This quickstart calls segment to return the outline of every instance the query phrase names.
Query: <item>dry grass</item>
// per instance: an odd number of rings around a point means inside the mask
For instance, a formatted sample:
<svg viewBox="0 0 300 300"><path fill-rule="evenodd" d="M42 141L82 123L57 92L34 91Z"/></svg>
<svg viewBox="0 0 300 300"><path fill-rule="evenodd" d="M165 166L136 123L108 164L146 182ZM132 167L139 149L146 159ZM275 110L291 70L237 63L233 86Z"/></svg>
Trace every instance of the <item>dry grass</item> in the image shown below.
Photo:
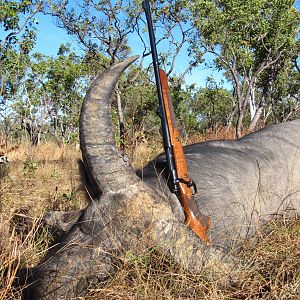
<svg viewBox="0 0 300 300"><path fill-rule="evenodd" d="M245 242L241 252L235 256L238 265L233 269L219 267L217 272L213 266L203 270L199 275L192 274L182 269L169 258L156 251L150 251L142 256L138 256L128 253L126 259L117 272L107 283L89 291L87 299L213 299L299 299L300 291L300 219L288 219L271 223L254 239ZM77 209L85 206L88 197L85 191L85 182L79 172L78 161L81 153L73 146L62 149L52 144L48 143L36 148L32 148L25 144L21 144L19 148L8 154L12 162L10 168L1 179L0 191L0 299L20 299L19 292L12 287L19 268L35 266L47 250L52 238L48 231L40 222L41 217L45 211L54 209L65 210ZM145 157L150 158L161 150L160 145L154 145L149 149L143 145L135 150L136 165L145 163ZM215 136L207 135L204 139L215 138Z"/></svg>
<svg viewBox="0 0 300 300"><path fill-rule="evenodd" d="M187 139L186 144L190 144L208 141L221 140L235 140L236 138L236 132L235 128L231 128L227 129L224 127L220 127L215 130L209 129L208 129L202 134L197 135L193 135L193 136ZM242 137L250 132L246 129L244 129L242 133Z"/></svg>
<svg viewBox="0 0 300 300"><path fill-rule="evenodd" d="M159 154L163 152L163 148L161 142L157 143L150 143L145 140L135 144L134 147L130 147L127 151L129 155L131 161L134 167L138 168L142 168L151 160ZM215 131L208 129L202 134L194 135L183 140L183 144L186 145L208 141L225 140L236 140L236 133L235 128L229 128L228 130L224 127L218 127ZM245 129L242 134L243 136L247 134L249 130Z"/></svg>
<svg viewBox="0 0 300 300"><path fill-rule="evenodd" d="M223 299L291 299L298 300L300 293L300 219L291 219L284 222L280 220L269 224L259 236L246 242L241 252L235 256L236 264L234 269L223 268L220 274L220 267L217 274L213 266L203 269L199 275L192 274L182 269L170 259L157 252L150 252L144 256L133 257L122 266L114 277L110 279L108 283L96 289L91 290L87 299L91 300L102 299L109 299L113 300L122 299L139 299L143 300L150 299L208 299L212 300Z"/></svg>
<svg viewBox="0 0 300 300"><path fill-rule="evenodd" d="M34 148L26 144L21 144L15 149L7 154L11 162L9 166L1 165L0 180L0 299L18 299L20 295L11 287L17 271L21 268L34 266L44 255L52 238L45 227L41 223L41 217L47 210L70 210L84 208L87 202L87 194L85 190L85 180L79 172L78 160L81 152L73 147L60 148L50 142Z"/></svg>
<svg viewBox="0 0 300 300"><path fill-rule="evenodd" d="M147 142L147 141L143 141L139 143L138 143L135 148L130 151L129 150L129 155L130 161L132 164L134 168L142 168L146 166L149 161L150 161L159 154L163 152L163 148L161 144L153 144Z"/></svg>
<svg viewBox="0 0 300 300"><path fill-rule="evenodd" d="M18 273L21 269L30 267L37 264L45 254L52 240L51 234L48 232L47 228L42 225L40 218L30 218L24 216L23 223L14 223L14 217L8 222L1 223L0 232L1 232L0 247L0 299L21 299L20 290L17 290L14 286Z"/></svg>
<svg viewBox="0 0 300 300"><path fill-rule="evenodd" d="M82 208L86 203L84 189L85 180L78 171L79 167L80 151L75 149L74 146L62 149L51 143L48 143L34 148L21 144L19 148L13 153L8 154L10 161L11 161L9 175L1 179L0 196L1 194L0 206L2 214L4 213L9 217L16 211L20 210L30 212L30 216L40 216L45 210L70 209Z"/></svg>

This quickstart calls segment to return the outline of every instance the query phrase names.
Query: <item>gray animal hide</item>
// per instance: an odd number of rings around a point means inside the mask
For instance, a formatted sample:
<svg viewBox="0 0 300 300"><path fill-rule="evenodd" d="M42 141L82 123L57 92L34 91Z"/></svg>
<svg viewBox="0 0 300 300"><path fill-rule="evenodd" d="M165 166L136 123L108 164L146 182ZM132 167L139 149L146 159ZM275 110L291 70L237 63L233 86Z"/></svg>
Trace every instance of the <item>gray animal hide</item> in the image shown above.
<svg viewBox="0 0 300 300"><path fill-rule="evenodd" d="M254 232L258 225L283 212L300 213L300 119L288 122L270 126L258 132L250 134L237 141L213 141L190 145L184 148L187 160L190 177L194 180L198 188L198 192L195 196L195 200L202 212L212 217L212 227L209 233L214 247L231 248L237 243ZM166 164L164 155L160 155L154 162L149 164L144 170L138 172L139 176L151 186L158 185L157 174L161 173ZM165 189L166 185L165 181L160 179L160 189Z"/></svg>

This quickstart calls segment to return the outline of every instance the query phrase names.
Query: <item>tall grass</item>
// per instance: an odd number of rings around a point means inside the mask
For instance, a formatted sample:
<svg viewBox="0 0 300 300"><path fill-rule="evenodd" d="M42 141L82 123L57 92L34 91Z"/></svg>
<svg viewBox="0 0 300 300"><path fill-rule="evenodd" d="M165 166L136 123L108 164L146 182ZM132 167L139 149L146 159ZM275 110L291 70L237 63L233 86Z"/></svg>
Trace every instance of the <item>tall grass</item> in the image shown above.
<svg viewBox="0 0 300 300"><path fill-rule="evenodd" d="M239 299L299 299L300 291L300 219L277 220L267 225L255 238L244 242L241 253L234 254L236 263L235 267L231 268L225 265L212 266L205 268L198 274L193 274L183 269L167 256L158 251L150 251L140 256L136 256L132 254L120 259L122 261L116 274L106 282L89 291L86 299ZM35 266L44 255L51 243L52 237L45 226L41 222L41 217L47 210L70 210L83 208L86 204L89 197L86 191L86 181L79 171L78 161L81 152L73 146L62 149L51 143L46 143L34 149L23 143L10 154L11 164L9 171L1 178L0 195L0 299L20 299L20 292L14 288L13 284L20 269ZM142 165L161 150L160 145L151 145L150 149L143 145L136 149L136 165ZM214 139L213 134L208 134L205 139Z"/></svg>
<svg viewBox="0 0 300 300"><path fill-rule="evenodd" d="M299 300L300 291L300 219L290 219L285 221L280 220L268 224L258 236L245 242L241 252L235 256L235 264L233 269L221 265L216 269L212 266L205 268L198 274L193 274L181 268L168 257L156 252L151 252L141 257L136 257L124 263L115 276L110 279L106 284L90 291L87 299L93 300L100 299L131 299L209 299L213 300L222 299L276 299L280 300L287 299Z"/></svg>
<svg viewBox="0 0 300 300"><path fill-rule="evenodd" d="M72 210L80 209L86 206L88 197L85 189L86 183L79 171L78 161L81 157L78 149L74 146L61 148L51 143L46 143L34 148L25 143L20 145L15 149L7 154L11 162L7 172L1 172L0 183L0 299L20 299L20 293L12 286L20 269L34 266L45 254L52 240L51 235L41 221L43 214L50 210ZM7 165L0 165L0 168L7 168Z"/></svg>
<svg viewBox="0 0 300 300"><path fill-rule="evenodd" d="M52 239L51 235L45 226L42 226L40 218L30 219L30 223L28 223L28 219L22 223L14 224L12 219L10 223L5 225L9 228L4 234L3 229L3 225L1 226L2 232L0 243L0 259L1 263L0 268L0 299L20 299L21 295L20 294L21 290L16 288L17 277L21 269L30 267L36 265L40 259L44 256Z"/></svg>

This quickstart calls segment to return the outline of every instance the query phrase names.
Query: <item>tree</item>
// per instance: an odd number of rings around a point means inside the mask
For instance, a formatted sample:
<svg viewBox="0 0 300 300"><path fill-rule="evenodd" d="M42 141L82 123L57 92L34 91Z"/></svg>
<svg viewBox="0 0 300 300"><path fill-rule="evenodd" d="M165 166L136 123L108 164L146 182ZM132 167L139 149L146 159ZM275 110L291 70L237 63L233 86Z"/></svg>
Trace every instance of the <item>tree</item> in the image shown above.
<svg viewBox="0 0 300 300"><path fill-rule="evenodd" d="M251 129L256 125L265 105L265 95L273 81L266 81L258 98L257 87L263 76L292 57L295 51L299 24L299 13L293 6L294 1L288 0L276 0L272 1L262 0L249 1L235 0L197 0L187 4L193 13L192 22L199 29L194 37L193 50L197 53L203 50L212 53L215 57L215 64L218 69L224 71L227 78L232 82L236 99L235 110L238 115L236 128L238 137L240 138L247 107L251 103L253 108Z"/></svg>
<svg viewBox="0 0 300 300"><path fill-rule="evenodd" d="M194 96L191 105L192 110L195 117L198 121L201 129L206 129L210 128L214 131L218 129L218 127L227 126L230 121L230 115L232 107L234 100L231 94L225 89L217 84L213 78L208 78L206 84L206 88L200 88Z"/></svg>
<svg viewBox="0 0 300 300"><path fill-rule="evenodd" d="M70 6L68 0L62 0L58 1L50 1L52 14L57 17L59 27L66 29L68 33L73 35L84 49L88 57L94 62L98 60L98 65L105 69L110 65L127 57L130 51L128 44L129 35L134 32L140 13L137 12L135 3L129 0L125 1L120 0L116 1L107 0L94 2L90 0L86 0L75 5ZM116 86L118 110L117 108L119 122L120 140L122 140L125 132L123 110L121 100L121 90Z"/></svg>
<svg viewBox="0 0 300 300"><path fill-rule="evenodd" d="M156 40L156 45L158 49L158 56L160 67L164 69L169 79L169 84L171 89L175 112L179 118L178 124L184 133L187 132L193 118L188 117L189 113L188 105L184 102L189 99L191 91L183 88L185 75L202 61L201 55L188 58L184 67L179 70L175 68L176 63L182 59L182 55L187 52L188 46L190 42L190 32L192 28L190 23L186 22L188 12L181 1L168 1L167 3L160 1L151 1L151 9L154 29ZM153 110L140 111L142 117L144 113L143 121L135 124L140 128L144 128L146 133L149 131L150 126L146 126L150 119L152 123L152 133L159 133L160 121L154 113L158 104L157 102L156 89L153 78L155 77L150 64L146 70L148 74L148 83L144 84L144 91L142 91L142 86L139 86L139 94L146 95L143 100L143 105L139 107L147 107ZM145 33L147 25L143 14L137 21L136 32L143 44L143 50L142 59L140 65L140 70L144 58L151 54L150 43L148 40L148 33ZM138 76L140 83L145 79L141 76ZM147 105L144 101L147 97L149 102ZM140 6L140 1L135 2ZM135 117L139 114L135 113ZM144 73L141 70L140 74ZM152 95L149 97L149 92Z"/></svg>
<svg viewBox="0 0 300 300"><path fill-rule="evenodd" d="M147 71L136 66L129 69L128 76L121 76L121 79L118 84L119 89L122 91L122 104L124 115L124 125L126 129L123 142L125 146L135 150L139 143L145 140L145 138L155 139L158 135L160 128L159 118L156 114L157 105L158 107L155 91L155 85L149 81ZM135 78L138 73L138 80L132 81L131 78ZM118 98L118 92L115 97Z"/></svg>
<svg viewBox="0 0 300 300"><path fill-rule="evenodd" d="M184 5L184 1L171 1L173 0L165 2L161 1L152 1L151 8L154 28L156 39L156 45L159 49L158 54L160 61L161 67L165 69L167 76L173 76L177 78L177 80L172 82L178 84L183 82L185 75L200 63L202 62L202 55L199 53L193 56L189 55L188 47L191 42L190 32L194 29L191 23L187 21L189 13ZM151 53L150 48L150 43L145 41L145 39L141 32L144 30L143 24L145 22L142 18L136 27L136 30L144 46L143 57L147 56ZM187 61L186 65L180 72L176 74L175 69L176 62L182 59L182 54L184 54Z"/></svg>
<svg viewBox="0 0 300 300"><path fill-rule="evenodd" d="M278 68L276 76L277 79L274 83L269 90L267 101L266 110L264 117L264 123L270 123L270 121L274 123L282 122L293 119L299 116L300 105L299 90L300 88L299 83L300 75L299 71L295 67L295 61L287 61L286 64Z"/></svg>
<svg viewBox="0 0 300 300"><path fill-rule="evenodd" d="M23 51L23 52L28 53L32 48L34 44L36 34L34 24L38 23L34 17L37 13L43 11L43 2L34 0L16 1L2 0L0 6L0 24L4 33L4 38L0 40L0 46L1 58L7 48L12 47L17 47Z"/></svg>
<svg viewBox="0 0 300 300"><path fill-rule="evenodd" d="M124 140L125 129L124 112L125 101L124 98L124 89L128 90L127 85L132 85L137 79L143 83L143 78L142 71L144 58L150 54L150 47L149 43L145 41L145 33L143 32L145 27L144 14L140 1L93 1L87 0L75 6L67 1L52 1L52 14L58 18L58 26L66 29L68 33L73 35L84 48L88 57L99 60L103 69L119 60L126 58L131 51L128 45L128 39L140 39L143 46L144 46L143 53L139 53L142 57L139 68L129 80L125 80L122 84L116 86L117 114L118 114L120 137L121 145ZM165 49L159 52L161 64L166 70L169 76L175 76L178 83L182 82L186 74L200 62L201 56L193 57L181 74L174 74L174 68L176 60L180 59L180 53L186 50L188 46L190 25L185 22L186 15L186 10L183 5L178 2L163 4L159 1L154 1L153 8L154 25L157 35L157 44L161 45ZM132 114L129 118L133 119L135 118Z"/></svg>
<svg viewBox="0 0 300 300"><path fill-rule="evenodd" d="M52 14L57 17L57 25L62 28L67 30L67 32L75 37L86 52L100 60L103 67L106 68L118 60L121 60L128 56L130 49L128 45L128 35L133 32L137 17L133 12L133 3L126 1L124 6L123 1L99 1L95 2L90 0L86 0L79 3L70 5L69 1L65 0L50 1Z"/></svg>
<svg viewBox="0 0 300 300"><path fill-rule="evenodd" d="M56 141L63 144L78 136L78 120L84 93L89 82L90 77L86 66L83 62L83 58L78 58L66 45L62 45L56 58L45 56L36 52L32 57L26 72L26 77L21 87L18 100L13 107L21 119L22 125L28 132L33 145L38 144L43 130L50 132L54 135Z"/></svg>
<svg viewBox="0 0 300 300"><path fill-rule="evenodd" d="M35 44L36 30L35 25L37 22L34 16L43 9L42 1L29 0L23 1L13 1L3 0L0 5L0 29L3 33L3 36L0 40L0 120L2 119L4 123L6 141L8 133L6 123L8 124L9 101L12 100L18 88L20 81L25 73L26 64L28 61L28 54Z"/></svg>

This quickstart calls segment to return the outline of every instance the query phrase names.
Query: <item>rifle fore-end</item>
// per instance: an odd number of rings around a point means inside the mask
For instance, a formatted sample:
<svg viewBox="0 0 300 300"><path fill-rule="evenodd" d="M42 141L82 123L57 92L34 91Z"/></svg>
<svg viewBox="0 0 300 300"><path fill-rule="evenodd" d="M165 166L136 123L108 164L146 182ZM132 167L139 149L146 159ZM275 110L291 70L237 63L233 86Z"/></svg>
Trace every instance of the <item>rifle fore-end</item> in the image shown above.
<svg viewBox="0 0 300 300"><path fill-rule="evenodd" d="M187 184L192 181L190 181L189 177L187 164L183 148L180 137L180 133L176 127L175 118L171 97L166 75L163 70L159 70L162 89L163 99L164 105L170 137L172 148L173 155L178 179L178 187L181 200L184 210L186 218L185 223L187 225L191 228L196 235L208 244L210 243L210 241L206 233L206 232L210 227L211 219L200 212L193 199L193 192L192 188Z"/></svg>

